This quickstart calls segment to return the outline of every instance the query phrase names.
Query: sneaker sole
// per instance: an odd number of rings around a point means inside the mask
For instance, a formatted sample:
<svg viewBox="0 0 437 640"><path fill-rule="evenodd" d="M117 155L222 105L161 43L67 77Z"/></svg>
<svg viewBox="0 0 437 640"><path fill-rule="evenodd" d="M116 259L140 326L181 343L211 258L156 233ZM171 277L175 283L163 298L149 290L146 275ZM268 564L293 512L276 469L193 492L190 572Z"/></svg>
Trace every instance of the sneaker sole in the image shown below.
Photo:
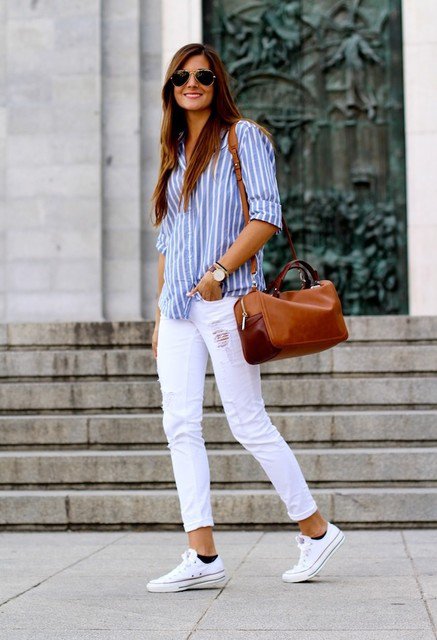
<svg viewBox="0 0 437 640"><path fill-rule="evenodd" d="M345 541L345 535L341 532L341 536L336 537L331 544L335 543L335 545L330 549L328 554L317 567L317 568L301 574L286 576L283 575L282 578L284 582L295 583L309 580L318 574L326 563ZM328 546L327 550L330 548Z"/></svg>
<svg viewBox="0 0 437 640"><path fill-rule="evenodd" d="M223 582L226 580L226 575L224 574L216 578L208 579L207 576L203 579L199 579L199 580L187 585L167 584L152 584L148 583L146 587L149 592L158 592L162 593L167 592L178 592L192 589L207 588L221 587Z"/></svg>

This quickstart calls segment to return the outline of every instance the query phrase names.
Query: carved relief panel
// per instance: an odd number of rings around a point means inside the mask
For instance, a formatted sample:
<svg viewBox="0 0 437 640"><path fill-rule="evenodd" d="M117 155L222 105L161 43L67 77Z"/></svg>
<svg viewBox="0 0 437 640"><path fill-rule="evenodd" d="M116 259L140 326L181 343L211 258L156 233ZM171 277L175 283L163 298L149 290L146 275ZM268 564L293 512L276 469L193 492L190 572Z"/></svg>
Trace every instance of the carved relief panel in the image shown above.
<svg viewBox="0 0 437 640"><path fill-rule="evenodd" d="M220 53L232 77L234 95L243 114L263 124L272 132L276 144L278 180L283 208L300 256L314 263L322 277L332 279L338 288L346 314L374 314L407 313L405 178L401 29L400 0L294 0L289 2L233 0L209 0L204 2L204 41L212 44ZM288 257L285 238L280 235L270 240L265 251L265 276L270 279Z"/></svg>

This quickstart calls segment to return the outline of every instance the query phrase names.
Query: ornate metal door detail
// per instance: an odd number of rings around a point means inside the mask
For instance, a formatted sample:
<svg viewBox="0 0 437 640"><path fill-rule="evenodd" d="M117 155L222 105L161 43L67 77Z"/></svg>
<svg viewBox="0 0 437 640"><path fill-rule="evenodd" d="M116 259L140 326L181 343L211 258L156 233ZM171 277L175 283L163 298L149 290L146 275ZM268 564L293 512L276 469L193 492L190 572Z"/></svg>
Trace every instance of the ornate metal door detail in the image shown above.
<svg viewBox="0 0 437 640"><path fill-rule="evenodd" d="M204 41L210 43L220 52L230 74L237 102L244 115L263 123L273 134L277 149L278 180L284 212L295 239L299 255L318 266L322 277L332 279L339 290L345 314L407 313L405 175L400 0L305 0L284 2L272 0L204 0ZM267 279L274 275L287 257L285 238L281 235L271 239L265 251L265 274Z"/></svg>

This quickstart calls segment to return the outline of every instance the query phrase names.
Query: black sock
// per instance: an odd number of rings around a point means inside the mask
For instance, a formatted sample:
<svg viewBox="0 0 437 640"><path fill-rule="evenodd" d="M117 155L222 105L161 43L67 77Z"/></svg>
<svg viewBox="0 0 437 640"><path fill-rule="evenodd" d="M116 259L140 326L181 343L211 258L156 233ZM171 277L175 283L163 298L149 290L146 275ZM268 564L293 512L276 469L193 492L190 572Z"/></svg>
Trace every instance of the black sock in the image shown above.
<svg viewBox="0 0 437 640"><path fill-rule="evenodd" d="M208 556L197 554L197 557L203 562L207 564L208 564L214 561L218 556L219 555Z"/></svg>
<svg viewBox="0 0 437 640"><path fill-rule="evenodd" d="M326 535L327 531L325 531L325 533L319 536L315 537L311 537L311 539L317 540L321 539Z"/></svg>

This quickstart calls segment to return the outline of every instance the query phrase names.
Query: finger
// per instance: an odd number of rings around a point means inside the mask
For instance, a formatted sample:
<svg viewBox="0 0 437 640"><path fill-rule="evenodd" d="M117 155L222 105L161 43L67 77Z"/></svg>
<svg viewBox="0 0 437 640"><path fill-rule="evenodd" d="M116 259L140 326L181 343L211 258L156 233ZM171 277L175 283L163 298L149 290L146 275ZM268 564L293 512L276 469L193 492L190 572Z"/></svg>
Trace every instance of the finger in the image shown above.
<svg viewBox="0 0 437 640"><path fill-rule="evenodd" d="M194 293L198 291L198 286L195 287L185 295L190 296L194 295Z"/></svg>

